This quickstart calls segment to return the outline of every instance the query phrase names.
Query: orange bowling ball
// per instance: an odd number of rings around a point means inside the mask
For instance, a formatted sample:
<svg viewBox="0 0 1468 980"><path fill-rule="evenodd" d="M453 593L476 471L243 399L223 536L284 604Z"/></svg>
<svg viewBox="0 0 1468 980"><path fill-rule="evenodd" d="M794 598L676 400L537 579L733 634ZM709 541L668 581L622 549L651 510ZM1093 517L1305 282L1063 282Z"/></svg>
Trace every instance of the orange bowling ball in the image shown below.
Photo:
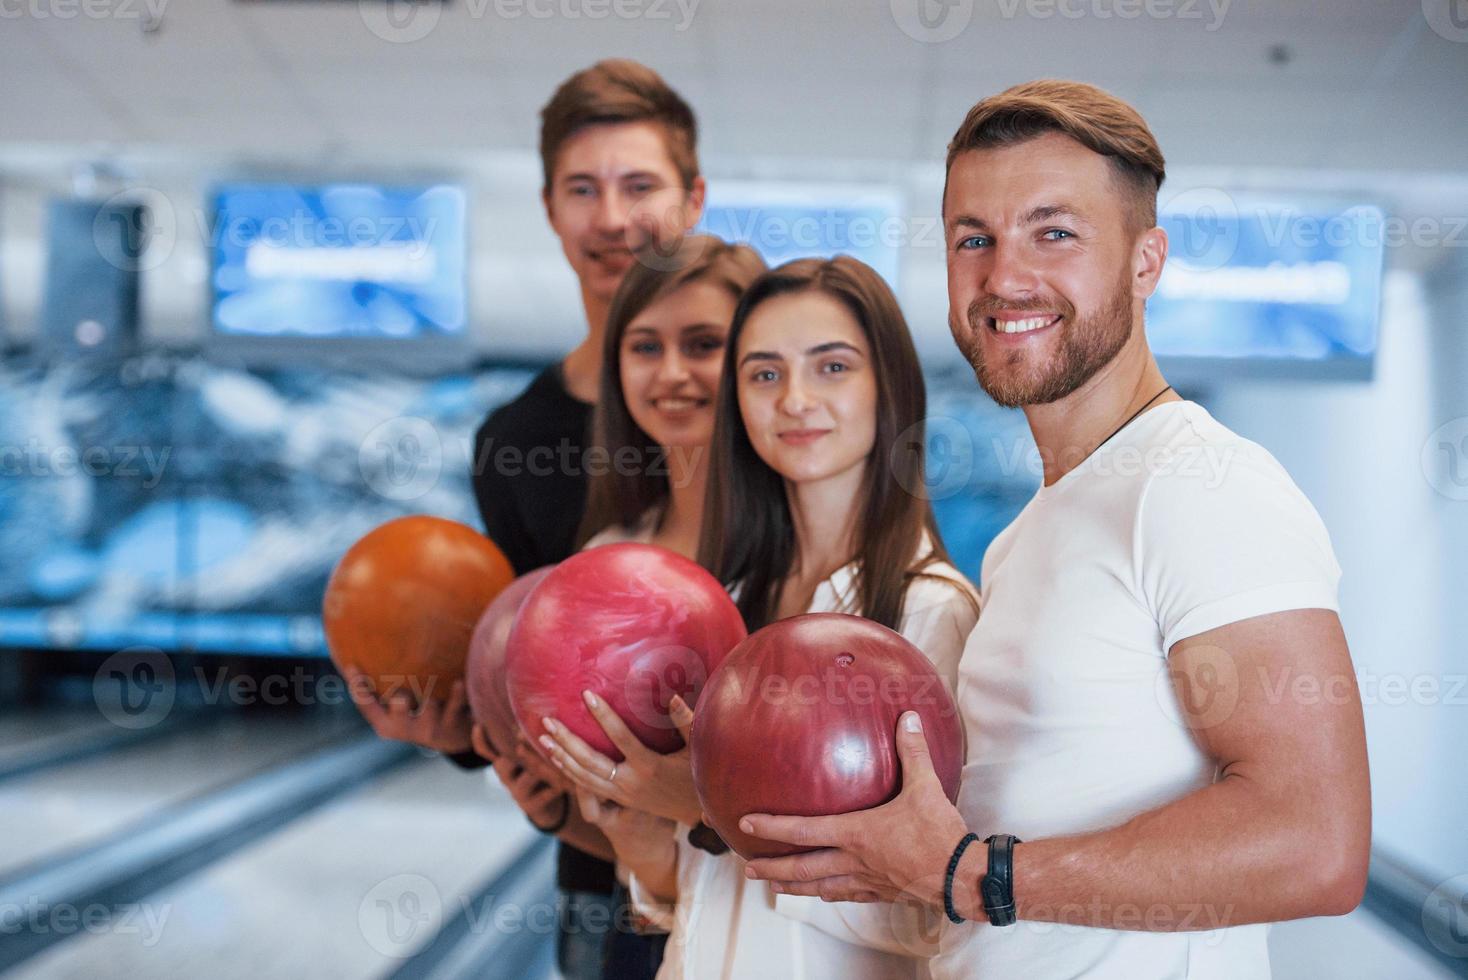
<svg viewBox="0 0 1468 980"><path fill-rule="evenodd" d="M345 552L328 581L323 602L323 625L332 661L340 668L354 667L366 674L379 697L406 690L417 701L448 698L453 682L462 680L471 635L486 606L515 578L509 562L488 538L464 524L436 517L419 515L394 519L370 531Z"/></svg>

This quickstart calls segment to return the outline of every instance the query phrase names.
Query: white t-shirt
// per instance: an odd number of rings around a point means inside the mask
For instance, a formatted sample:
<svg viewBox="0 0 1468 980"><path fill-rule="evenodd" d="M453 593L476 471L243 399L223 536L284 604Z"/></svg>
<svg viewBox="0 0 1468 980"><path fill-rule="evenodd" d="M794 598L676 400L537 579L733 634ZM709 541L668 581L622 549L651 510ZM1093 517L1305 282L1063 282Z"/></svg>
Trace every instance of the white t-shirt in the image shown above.
<svg viewBox="0 0 1468 980"><path fill-rule="evenodd" d="M1078 468L1039 492L989 547L982 567L983 616L970 638L961 661L958 697L968 744L959 807L969 827L982 837L1001 832L1033 840L1103 830L1213 783L1218 771L1184 725L1167 665L1167 651L1180 640L1243 619L1292 609L1336 609L1339 571L1326 530L1310 503L1267 450L1230 432L1194 402L1161 404L1140 416ZM1270 976L1265 924L1190 932L1123 931L1022 921L1004 929L973 922L946 927L931 967L934 978L1034 978L1256 980Z"/></svg>
<svg viewBox="0 0 1468 980"><path fill-rule="evenodd" d="M687 826L677 829L679 896L674 909L652 902L633 875L630 891L637 909L671 932L656 980L775 980L781 978L860 980L924 980L927 961L910 957L899 940L887 937L915 931L904 927L905 913L886 905L826 904L816 900L790 902L791 896L776 896L766 883L746 879L743 860L731 851L716 857L687 843ZM950 564L930 565L924 572L942 579L918 578L908 587L900 633L927 655L951 691L964 643L977 617L976 597L970 583ZM817 588L807 612L855 612L854 565L839 570Z"/></svg>

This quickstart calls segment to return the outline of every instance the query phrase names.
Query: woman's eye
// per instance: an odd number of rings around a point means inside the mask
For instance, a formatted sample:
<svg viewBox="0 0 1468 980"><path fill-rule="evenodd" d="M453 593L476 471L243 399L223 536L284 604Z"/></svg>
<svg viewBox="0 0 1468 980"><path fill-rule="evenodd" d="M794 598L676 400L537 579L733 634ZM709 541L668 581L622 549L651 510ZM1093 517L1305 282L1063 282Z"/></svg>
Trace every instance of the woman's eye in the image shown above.
<svg viewBox="0 0 1468 980"><path fill-rule="evenodd" d="M754 372L750 377L751 382L761 383L775 380L777 376L776 372L770 369L765 369Z"/></svg>
<svg viewBox="0 0 1468 980"><path fill-rule="evenodd" d="M651 342L639 342L632 344L631 349L632 353L639 355L648 355L657 354L660 348L658 344Z"/></svg>
<svg viewBox="0 0 1468 980"><path fill-rule="evenodd" d="M708 356L723 349L725 341L714 336L693 341L688 347L689 356Z"/></svg>
<svg viewBox="0 0 1468 980"><path fill-rule="evenodd" d="M823 365L822 370L826 373L842 373L849 370L849 366L840 361L835 361Z"/></svg>

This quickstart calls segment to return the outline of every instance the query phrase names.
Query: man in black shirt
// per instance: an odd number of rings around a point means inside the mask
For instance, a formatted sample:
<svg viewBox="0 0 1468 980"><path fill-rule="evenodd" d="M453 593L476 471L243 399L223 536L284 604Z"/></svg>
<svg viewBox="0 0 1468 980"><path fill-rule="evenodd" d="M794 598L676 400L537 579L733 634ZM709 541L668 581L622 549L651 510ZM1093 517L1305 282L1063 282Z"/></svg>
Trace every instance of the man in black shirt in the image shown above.
<svg viewBox="0 0 1468 980"><path fill-rule="evenodd" d="M562 360L542 371L519 397L494 411L475 434L473 465L474 491L486 529L519 575L571 555L586 498L589 426L598 391L606 313L617 288L633 261L633 252L651 238L667 239L687 232L701 217L704 191L696 156L696 123L690 108L655 72L633 61L603 61L568 78L542 110L541 146L546 214L578 279L588 327L586 339ZM651 980L661 958L661 942L631 932L623 902L612 903L616 885L612 864L588 851L612 855L602 835L583 821L569 796L546 804L532 794L527 781L512 778L513 762L496 760L495 770L534 825L561 837L557 880L563 894L557 957L560 971L569 980L600 977ZM470 723L457 692L450 700L413 707L395 703L368 715L379 734L436 748L467 769L491 764L470 749Z"/></svg>

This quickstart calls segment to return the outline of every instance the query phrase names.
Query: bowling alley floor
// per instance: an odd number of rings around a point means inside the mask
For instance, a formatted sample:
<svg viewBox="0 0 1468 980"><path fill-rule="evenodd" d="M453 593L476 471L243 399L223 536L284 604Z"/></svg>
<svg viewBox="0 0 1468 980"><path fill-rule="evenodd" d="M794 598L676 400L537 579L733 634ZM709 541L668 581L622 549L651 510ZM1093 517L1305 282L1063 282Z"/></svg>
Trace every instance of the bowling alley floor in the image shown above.
<svg viewBox="0 0 1468 980"><path fill-rule="evenodd" d="M525 850L541 841L500 788L482 773L464 773L442 759L416 754L408 761L147 894L102 928L77 928L4 974L5 980L144 978L167 980L292 978L471 977L537 980L551 976L550 849L541 846L537 864L526 864ZM81 759L0 781L0 879L133 826L153 811L304 754L335 738L363 735L341 718L225 718L94 759ZM1284 923L1273 928L1271 948L1276 978L1425 980L1453 976L1363 909L1345 917ZM10 745L25 743L27 730L21 720L1 722ZM519 954L506 953L504 939L518 932Z"/></svg>

